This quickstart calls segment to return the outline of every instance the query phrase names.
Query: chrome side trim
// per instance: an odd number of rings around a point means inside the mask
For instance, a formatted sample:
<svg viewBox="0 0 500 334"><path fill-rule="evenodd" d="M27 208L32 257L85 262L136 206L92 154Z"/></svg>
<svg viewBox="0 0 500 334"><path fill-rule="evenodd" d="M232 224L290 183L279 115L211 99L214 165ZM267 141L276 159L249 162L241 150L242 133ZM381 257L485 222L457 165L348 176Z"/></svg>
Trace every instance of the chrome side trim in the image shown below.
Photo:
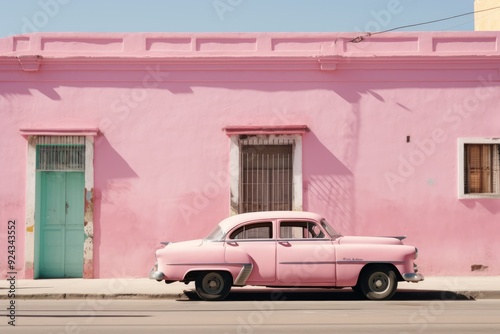
<svg viewBox="0 0 500 334"><path fill-rule="evenodd" d="M282 239L270 238L272 239L264 238L258 238L254 239L234 239L214 240L210 240L206 242L217 242L232 243L253 242L308 242L312 241L316 242L323 241L323 242L327 241L331 242L334 238L300 238L295 239L291 238Z"/></svg>
<svg viewBox="0 0 500 334"><path fill-rule="evenodd" d="M418 273L406 273L402 275L403 279L408 282L419 282L424 280L424 276L422 274Z"/></svg>
<svg viewBox="0 0 500 334"><path fill-rule="evenodd" d="M296 238L298 239L290 238L285 238L283 239L277 239L278 242L331 242L327 244L331 244L332 239L330 238Z"/></svg>
<svg viewBox="0 0 500 334"><path fill-rule="evenodd" d="M338 262L332 261L305 261L303 262L279 262L279 264L291 264L295 265L306 264L335 264Z"/></svg>
<svg viewBox="0 0 500 334"><path fill-rule="evenodd" d="M227 239L223 241L227 243L228 244L243 243L250 242L254 243L255 242L274 242L278 241L276 239L262 238L255 238L253 239Z"/></svg>
<svg viewBox="0 0 500 334"><path fill-rule="evenodd" d="M407 236L405 235L401 236L380 236L378 237L389 238L393 238L397 239L401 241L407 238Z"/></svg>
<svg viewBox="0 0 500 334"><path fill-rule="evenodd" d="M237 286L241 286L245 285L245 284L253 269L253 264L243 264L242 268L239 274L235 280L233 284L233 285Z"/></svg>
<svg viewBox="0 0 500 334"><path fill-rule="evenodd" d="M397 265L398 264L403 264L406 262L404 261L377 261L369 260L371 261L357 260L340 260L336 262L338 263L336 264L360 264L377 263L384 264L384 263Z"/></svg>
<svg viewBox="0 0 500 334"><path fill-rule="evenodd" d="M245 263L238 263L218 262L207 262L203 263L203 262L196 263L192 262L194 263L167 263L167 265L174 266L230 266L245 265Z"/></svg>

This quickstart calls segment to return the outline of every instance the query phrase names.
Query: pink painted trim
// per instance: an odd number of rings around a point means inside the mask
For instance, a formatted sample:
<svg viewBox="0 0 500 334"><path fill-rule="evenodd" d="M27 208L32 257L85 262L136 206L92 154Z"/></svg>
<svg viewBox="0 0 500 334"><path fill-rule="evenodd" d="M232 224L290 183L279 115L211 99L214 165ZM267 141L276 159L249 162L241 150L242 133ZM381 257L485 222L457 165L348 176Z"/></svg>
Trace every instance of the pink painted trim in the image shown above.
<svg viewBox="0 0 500 334"><path fill-rule="evenodd" d="M454 59L459 62L481 59L496 61L500 58L500 31L481 32L392 32L381 35L367 36L359 32L339 33L107 33L36 33L0 38L0 62L29 61L29 70L33 70L33 60L42 59L42 65L46 62L80 62L100 60L115 62L119 60L128 61L135 59L139 62L149 61L156 62L167 57L171 61L199 61L207 59L225 61L266 59L278 62L282 59L306 59L313 62L328 59L342 63L352 60L366 61L366 59L387 61L400 60L420 62L431 59L443 61ZM356 38L363 36L362 42L353 43Z"/></svg>
<svg viewBox="0 0 500 334"><path fill-rule="evenodd" d="M263 134L302 134L309 131L308 127L305 125L282 125L278 126L228 126L223 129L227 135L237 135L246 134L250 135Z"/></svg>
<svg viewBox="0 0 500 334"><path fill-rule="evenodd" d="M42 57L43 56L37 55L19 55L21 56L17 56L18 61L24 71L29 72L34 72L39 70Z"/></svg>
<svg viewBox="0 0 500 334"><path fill-rule="evenodd" d="M57 136L96 136L99 134L99 130L97 128L65 129L52 129L20 129L21 135L25 137L37 135L41 135L50 136L50 135Z"/></svg>

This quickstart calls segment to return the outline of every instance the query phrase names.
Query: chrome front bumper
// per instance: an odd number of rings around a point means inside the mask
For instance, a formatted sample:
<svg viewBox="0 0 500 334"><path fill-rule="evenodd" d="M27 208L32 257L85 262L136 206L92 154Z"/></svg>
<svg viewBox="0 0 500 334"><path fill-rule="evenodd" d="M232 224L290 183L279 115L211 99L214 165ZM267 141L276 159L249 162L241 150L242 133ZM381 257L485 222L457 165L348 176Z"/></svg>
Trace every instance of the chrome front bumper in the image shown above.
<svg viewBox="0 0 500 334"><path fill-rule="evenodd" d="M402 275L403 279L408 282L419 282L424 280L424 276L422 274L418 273L407 273Z"/></svg>

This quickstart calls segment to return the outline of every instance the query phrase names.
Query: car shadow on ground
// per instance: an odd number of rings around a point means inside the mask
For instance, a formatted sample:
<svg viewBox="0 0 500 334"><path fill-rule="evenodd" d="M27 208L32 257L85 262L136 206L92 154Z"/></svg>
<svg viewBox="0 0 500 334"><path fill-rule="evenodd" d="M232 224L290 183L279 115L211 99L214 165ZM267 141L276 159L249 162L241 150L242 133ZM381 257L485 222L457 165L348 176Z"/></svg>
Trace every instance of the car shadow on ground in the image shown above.
<svg viewBox="0 0 500 334"><path fill-rule="evenodd" d="M364 297L354 292L350 288L340 289L279 289L271 288L267 289L263 288L233 288L230 294L226 297L225 301L324 301L340 301L344 300L351 301L359 301L366 300ZM405 301L419 301L442 300L450 301L457 300L463 301L467 300L474 301L474 298L458 292L435 290L409 290L400 289L396 293L390 300ZM185 290L184 293L188 300L201 300L194 290Z"/></svg>

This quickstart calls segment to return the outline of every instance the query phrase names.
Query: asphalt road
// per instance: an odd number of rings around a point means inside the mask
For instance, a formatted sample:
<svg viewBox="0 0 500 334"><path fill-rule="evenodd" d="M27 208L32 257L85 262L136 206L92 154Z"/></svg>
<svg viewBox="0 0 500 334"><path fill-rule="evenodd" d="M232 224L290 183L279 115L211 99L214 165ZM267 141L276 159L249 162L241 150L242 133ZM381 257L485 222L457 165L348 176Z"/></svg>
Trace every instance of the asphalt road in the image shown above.
<svg viewBox="0 0 500 334"><path fill-rule="evenodd" d="M359 300L352 294L336 294L337 298L324 298L322 294L295 294L248 292L230 295L229 301L205 302L194 298L187 300L121 300L103 299L99 300L85 299L63 300L16 300L15 327L9 325L7 301L2 301L0 312L0 333L51 333L55 334L70 333L166 333L302 333L432 333L500 333L500 299L478 300L449 298L445 300L428 295L422 295L418 299L408 300L400 296L394 300L379 302Z"/></svg>

